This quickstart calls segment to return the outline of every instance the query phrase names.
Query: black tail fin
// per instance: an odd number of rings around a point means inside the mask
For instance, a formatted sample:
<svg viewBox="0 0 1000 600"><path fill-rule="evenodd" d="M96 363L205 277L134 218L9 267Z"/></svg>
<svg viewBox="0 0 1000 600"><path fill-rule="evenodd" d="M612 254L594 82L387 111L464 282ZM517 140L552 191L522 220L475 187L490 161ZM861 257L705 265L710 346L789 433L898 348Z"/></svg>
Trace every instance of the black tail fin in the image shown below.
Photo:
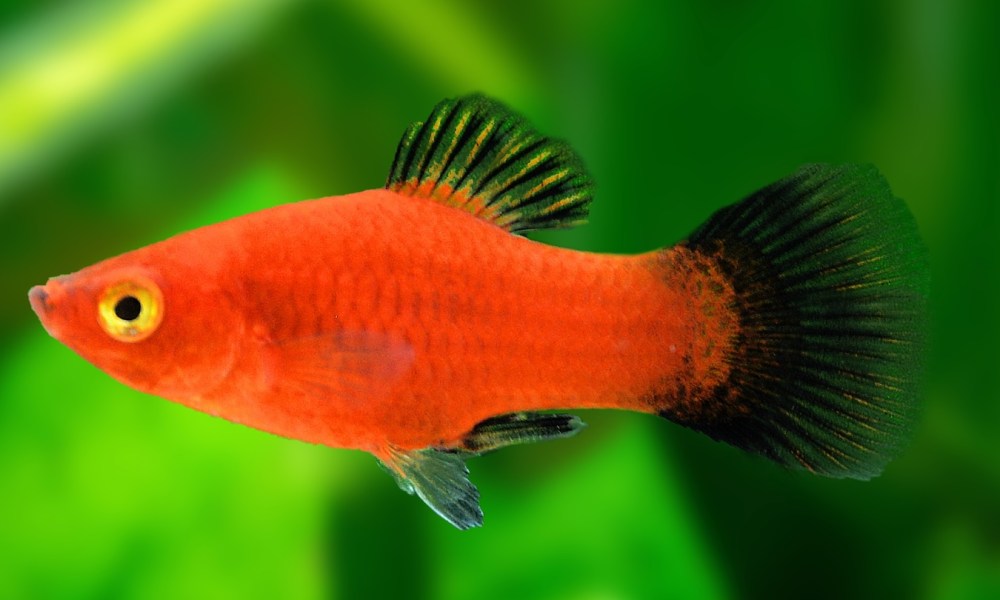
<svg viewBox="0 0 1000 600"><path fill-rule="evenodd" d="M811 165L716 213L681 245L713 259L732 285L739 328L728 356L729 376L696 411L665 410L661 415L738 447L765 456L785 466L803 468L826 476L865 479L876 476L895 455L915 424L922 367L928 270L925 252L912 216L873 166Z"/></svg>

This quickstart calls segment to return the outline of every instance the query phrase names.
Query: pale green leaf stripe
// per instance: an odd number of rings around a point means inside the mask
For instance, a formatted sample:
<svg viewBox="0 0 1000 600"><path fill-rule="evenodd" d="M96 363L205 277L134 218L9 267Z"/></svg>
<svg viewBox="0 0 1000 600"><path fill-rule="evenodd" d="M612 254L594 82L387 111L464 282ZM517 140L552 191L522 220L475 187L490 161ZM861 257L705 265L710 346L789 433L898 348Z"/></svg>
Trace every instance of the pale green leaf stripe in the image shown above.
<svg viewBox="0 0 1000 600"><path fill-rule="evenodd" d="M414 2L391 0L355 0L343 4L368 23L374 35L380 36L386 46L397 49L401 56L409 57L426 66L427 76L449 87L452 95L476 91L484 91L513 105L520 105L522 99L532 97L532 90L544 89L543 79L530 62L530 58L518 51L516 31L499 36L496 27L476 3L444 2L437 0ZM489 90L481 89L489 83Z"/></svg>
<svg viewBox="0 0 1000 600"><path fill-rule="evenodd" d="M128 111L137 109L228 52L249 40L279 10L291 5L297 0L180 0L170 1L123 3L112 8L98 3L85 3L46 16L0 48L0 197L21 176L33 170Z"/></svg>

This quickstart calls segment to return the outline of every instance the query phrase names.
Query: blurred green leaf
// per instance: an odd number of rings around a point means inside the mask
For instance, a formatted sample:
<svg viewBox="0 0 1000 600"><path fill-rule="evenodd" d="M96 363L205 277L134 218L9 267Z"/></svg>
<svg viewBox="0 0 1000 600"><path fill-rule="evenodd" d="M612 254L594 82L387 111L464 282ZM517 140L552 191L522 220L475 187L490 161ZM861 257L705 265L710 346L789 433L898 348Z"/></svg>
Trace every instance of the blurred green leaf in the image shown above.
<svg viewBox="0 0 1000 600"><path fill-rule="evenodd" d="M226 52L230 52L258 32L278 11L293 4L288 0L180 0L168 2L99 2L67 5L26 28L0 48L0 173L0 197L24 172L42 165L102 126L157 99Z"/></svg>

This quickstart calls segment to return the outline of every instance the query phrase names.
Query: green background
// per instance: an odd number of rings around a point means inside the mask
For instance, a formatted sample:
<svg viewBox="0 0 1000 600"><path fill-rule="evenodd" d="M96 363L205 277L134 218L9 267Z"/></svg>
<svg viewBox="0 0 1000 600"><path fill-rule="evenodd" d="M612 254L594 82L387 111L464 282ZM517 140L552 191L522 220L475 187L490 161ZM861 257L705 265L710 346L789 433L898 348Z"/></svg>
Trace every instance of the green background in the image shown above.
<svg viewBox="0 0 1000 600"><path fill-rule="evenodd" d="M1000 317L1000 218L1000 4L991 1L723 2L338 2L196 2L78 3L5 2L0 10L0 472L0 597L455 598L831 597L1000 598ZM470 461L486 515L485 528L459 533L399 490L369 455L279 439L130 391L46 336L24 296L30 285L181 231L274 204L377 187L383 183L399 134L443 97L485 91L523 112L545 133L567 139L581 153L599 186L588 226L537 236L550 243L601 252L635 252L674 242L716 209L808 162L874 162L911 207L931 251L933 320L924 416L911 446L874 482L832 481L786 471L658 419L630 414L586 412L591 427L573 439L508 450Z"/></svg>

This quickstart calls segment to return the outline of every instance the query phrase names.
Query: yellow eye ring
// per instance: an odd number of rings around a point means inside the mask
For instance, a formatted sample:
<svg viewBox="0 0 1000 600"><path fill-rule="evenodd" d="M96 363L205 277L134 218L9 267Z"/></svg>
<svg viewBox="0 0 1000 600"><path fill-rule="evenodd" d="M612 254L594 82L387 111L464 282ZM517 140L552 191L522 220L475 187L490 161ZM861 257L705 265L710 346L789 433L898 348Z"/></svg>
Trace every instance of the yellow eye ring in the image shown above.
<svg viewBox="0 0 1000 600"><path fill-rule="evenodd" d="M137 342L149 337L157 328L163 319L163 296L158 286L145 278L136 278L117 283L107 288L101 296L98 306L99 323L106 333L116 340L124 342Z"/></svg>

